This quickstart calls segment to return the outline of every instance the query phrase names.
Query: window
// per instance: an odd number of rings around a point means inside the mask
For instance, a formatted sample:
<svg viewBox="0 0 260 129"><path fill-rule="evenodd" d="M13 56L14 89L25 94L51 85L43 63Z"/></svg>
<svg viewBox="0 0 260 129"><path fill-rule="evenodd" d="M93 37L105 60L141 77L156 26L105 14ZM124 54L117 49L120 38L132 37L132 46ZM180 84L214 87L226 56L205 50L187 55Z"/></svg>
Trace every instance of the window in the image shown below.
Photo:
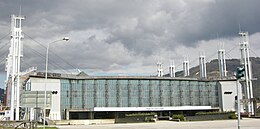
<svg viewBox="0 0 260 129"><path fill-rule="evenodd" d="M231 94L233 93L229 91L225 91L227 92L224 92L224 94Z"/></svg>

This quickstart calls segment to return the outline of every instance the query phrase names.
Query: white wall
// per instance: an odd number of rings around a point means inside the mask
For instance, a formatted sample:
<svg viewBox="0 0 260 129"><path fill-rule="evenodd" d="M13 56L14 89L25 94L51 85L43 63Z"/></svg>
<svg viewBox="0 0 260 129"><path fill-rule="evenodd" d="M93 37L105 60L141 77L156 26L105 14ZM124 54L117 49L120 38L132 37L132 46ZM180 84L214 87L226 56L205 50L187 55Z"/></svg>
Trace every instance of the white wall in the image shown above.
<svg viewBox="0 0 260 129"><path fill-rule="evenodd" d="M219 89L219 94L220 100L219 98L220 102L219 100L220 107L222 111L236 111L237 107L235 99L235 96L237 96L237 90L236 81L219 81L220 86L219 87L220 91ZM242 95L242 91L240 89L240 95ZM240 82L239 85L241 88ZM227 94L227 93L231 93L232 94ZM242 98L241 96L240 99Z"/></svg>
<svg viewBox="0 0 260 129"><path fill-rule="evenodd" d="M47 107L47 109L51 109L50 112L49 119L54 120L61 120L60 107L60 79L50 79L48 78L47 80L46 91L58 91L57 94L52 94L51 101L51 107ZM35 78L31 77L30 79L31 83L31 91L44 91L45 89L45 79L43 78Z"/></svg>

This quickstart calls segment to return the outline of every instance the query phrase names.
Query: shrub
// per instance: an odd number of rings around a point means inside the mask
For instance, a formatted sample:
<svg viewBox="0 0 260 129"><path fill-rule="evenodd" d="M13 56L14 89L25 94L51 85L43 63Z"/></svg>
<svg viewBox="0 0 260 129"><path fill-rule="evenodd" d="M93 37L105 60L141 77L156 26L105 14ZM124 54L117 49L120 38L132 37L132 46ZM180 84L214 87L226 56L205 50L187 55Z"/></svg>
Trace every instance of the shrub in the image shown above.
<svg viewBox="0 0 260 129"><path fill-rule="evenodd" d="M226 114L223 112L197 112L196 115L211 115L222 114Z"/></svg>
<svg viewBox="0 0 260 129"><path fill-rule="evenodd" d="M197 112L196 115L211 115L224 114L234 114L234 112L219 112L215 111L217 112Z"/></svg>
<svg viewBox="0 0 260 129"><path fill-rule="evenodd" d="M181 114L177 115L173 115L172 118L173 119L179 119L180 121L184 121L184 115L179 115Z"/></svg>
<svg viewBox="0 0 260 129"><path fill-rule="evenodd" d="M149 113L139 113L127 114L124 116L153 116L157 114L153 112Z"/></svg>
<svg viewBox="0 0 260 129"><path fill-rule="evenodd" d="M229 116L229 119L236 119L237 118L235 113L231 113Z"/></svg>

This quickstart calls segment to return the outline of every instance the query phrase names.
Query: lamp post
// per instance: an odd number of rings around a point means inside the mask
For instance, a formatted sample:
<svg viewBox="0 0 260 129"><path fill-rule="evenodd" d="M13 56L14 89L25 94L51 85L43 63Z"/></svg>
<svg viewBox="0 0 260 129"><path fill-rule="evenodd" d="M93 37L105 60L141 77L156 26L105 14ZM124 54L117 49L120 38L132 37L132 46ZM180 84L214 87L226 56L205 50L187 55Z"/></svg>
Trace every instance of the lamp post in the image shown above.
<svg viewBox="0 0 260 129"><path fill-rule="evenodd" d="M54 41L47 44L46 53L46 60L45 64L46 62L45 67L45 79L44 94L44 108L43 115L44 113L43 122L43 129L45 129L46 114L46 105L47 101L46 98L47 100L46 95L47 97L46 93L47 79L48 65L48 58L49 48L50 44L60 41L67 41L70 39L67 37L62 38L64 39L59 39Z"/></svg>

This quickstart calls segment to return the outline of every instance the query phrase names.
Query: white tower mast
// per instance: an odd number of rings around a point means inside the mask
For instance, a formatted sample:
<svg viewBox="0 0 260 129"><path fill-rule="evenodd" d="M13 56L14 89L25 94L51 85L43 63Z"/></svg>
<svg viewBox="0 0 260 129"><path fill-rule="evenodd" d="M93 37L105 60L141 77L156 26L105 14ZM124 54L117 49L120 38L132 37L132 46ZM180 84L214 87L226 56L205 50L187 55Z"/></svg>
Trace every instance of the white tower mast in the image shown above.
<svg viewBox="0 0 260 129"><path fill-rule="evenodd" d="M174 60L171 60L170 63L169 69L170 77L175 77L175 69Z"/></svg>
<svg viewBox="0 0 260 129"><path fill-rule="evenodd" d="M6 68L7 76L8 80L5 82L9 82L7 84L8 89L12 92L8 92L7 95L9 102L6 104L10 104L7 106L10 106L10 120L14 120L14 109L16 109L16 115L15 119L18 120L19 120L19 116L20 98L20 63L22 55L22 40L24 37L22 33L21 24L24 17L19 15L20 16L11 15L11 45L9 49L9 53L7 59Z"/></svg>
<svg viewBox="0 0 260 129"><path fill-rule="evenodd" d="M183 67L184 77L189 76L189 62L187 57L185 55L183 63Z"/></svg>
<svg viewBox="0 0 260 129"><path fill-rule="evenodd" d="M251 100L253 97L252 80L252 76L251 65L249 53L249 43L248 32L239 32L240 38L241 39L240 43L241 59L241 65L243 65L245 69L245 91L246 91L245 95L246 99L247 99ZM253 102L249 101L247 105L247 111L253 115L254 115Z"/></svg>
<svg viewBox="0 0 260 129"><path fill-rule="evenodd" d="M220 78L226 77L227 76L226 65L225 52L224 48L224 44L223 43L219 45L218 55L218 59L219 67Z"/></svg>
<svg viewBox="0 0 260 129"><path fill-rule="evenodd" d="M205 53L203 52L201 52L199 58L200 73L200 78L206 78L207 77L206 72L206 66Z"/></svg>
<svg viewBox="0 0 260 129"><path fill-rule="evenodd" d="M157 63L157 76L159 77L163 77L163 71L162 64L159 60Z"/></svg>

